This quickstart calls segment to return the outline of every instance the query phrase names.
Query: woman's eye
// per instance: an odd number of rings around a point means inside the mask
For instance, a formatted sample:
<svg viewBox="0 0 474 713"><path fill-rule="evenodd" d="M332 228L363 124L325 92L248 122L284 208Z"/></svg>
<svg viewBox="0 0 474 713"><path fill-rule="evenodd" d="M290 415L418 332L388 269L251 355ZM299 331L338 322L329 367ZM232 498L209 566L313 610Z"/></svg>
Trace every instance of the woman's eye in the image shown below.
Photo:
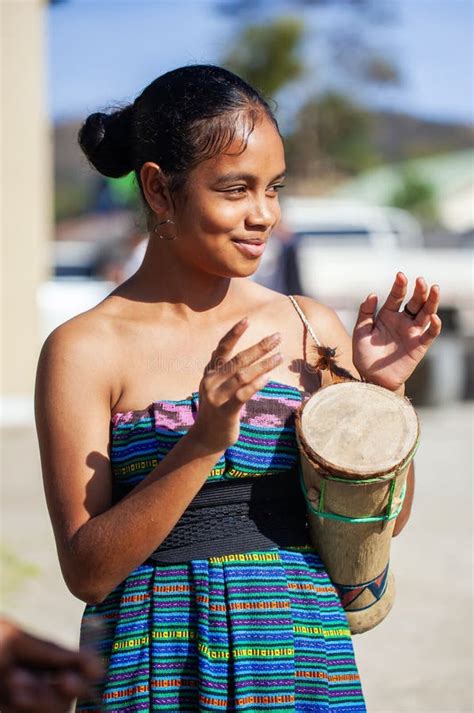
<svg viewBox="0 0 474 713"><path fill-rule="evenodd" d="M286 185L282 183L280 184L274 184L268 188L271 190L275 192L276 193L278 193L281 188L282 190L285 186Z"/></svg>
<svg viewBox="0 0 474 713"><path fill-rule="evenodd" d="M229 195L235 195L233 196L243 195L248 191L247 186L236 186L227 188L221 191ZM280 189L284 188L285 184L281 183L279 184L273 184L267 188L267 192L274 194L278 193Z"/></svg>
<svg viewBox="0 0 474 713"><path fill-rule="evenodd" d="M246 186L238 186L227 189L225 189L224 192L230 194L240 194L245 192L246 190Z"/></svg>

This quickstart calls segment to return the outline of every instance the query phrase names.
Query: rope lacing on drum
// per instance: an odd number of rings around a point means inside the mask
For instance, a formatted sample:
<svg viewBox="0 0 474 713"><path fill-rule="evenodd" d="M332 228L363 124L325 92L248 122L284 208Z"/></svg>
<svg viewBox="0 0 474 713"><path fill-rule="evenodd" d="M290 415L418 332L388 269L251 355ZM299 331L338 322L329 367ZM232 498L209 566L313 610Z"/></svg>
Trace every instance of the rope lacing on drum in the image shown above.
<svg viewBox="0 0 474 713"><path fill-rule="evenodd" d="M319 500L318 507L315 507L309 496L304 480L302 467L300 461L299 468L300 482L308 507L313 514L319 517L350 523L387 522L397 517L401 512L406 493L407 484L404 482L402 489L398 498L399 502L398 507L392 512L397 475L406 468L414 456L419 444L419 439L418 437L414 447L407 457L392 472L373 478L356 480L339 478L328 473L319 472L321 480L321 489L319 493ZM357 486L368 485L383 481L387 481L391 479L389 490L387 506L383 515L375 516L351 517L330 512L324 510L326 491L326 486L328 481L342 482L346 485L353 485Z"/></svg>

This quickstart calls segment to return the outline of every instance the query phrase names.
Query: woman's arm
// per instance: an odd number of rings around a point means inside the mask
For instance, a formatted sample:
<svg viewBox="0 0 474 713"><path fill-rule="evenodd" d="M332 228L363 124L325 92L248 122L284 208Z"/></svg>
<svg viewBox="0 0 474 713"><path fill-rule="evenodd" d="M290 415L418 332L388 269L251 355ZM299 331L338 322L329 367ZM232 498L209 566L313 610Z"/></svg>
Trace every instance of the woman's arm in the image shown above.
<svg viewBox="0 0 474 713"><path fill-rule="evenodd" d="M359 379L359 374L353 363L352 350L352 340L335 311L321 304L309 297L297 296L298 301L320 340L324 345L337 348L337 353L336 362ZM406 493L402 509L395 522L393 536L397 536L405 526L410 516L414 494L414 464L412 460L408 471ZM322 385L330 384L330 375L326 372L322 372ZM394 392L404 396L404 385L396 389ZM308 344L313 340L308 337Z"/></svg>
<svg viewBox="0 0 474 713"><path fill-rule="evenodd" d="M111 506L111 469L109 457L109 434L111 399L110 382L110 360L104 352L104 338L90 330L78 330L73 320L59 328L48 338L42 350L38 366L35 399L36 420L46 498L53 526L61 568L67 585L75 596L91 604L100 602L160 545L204 483L210 471L223 453L206 450L194 436L192 428L150 474L125 499Z"/></svg>
<svg viewBox="0 0 474 713"><path fill-rule="evenodd" d="M90 603L100 602L160 545L205 482L212 468L228 447L237 441L240 428L240 413L244 405L267 381L271 372L282 361L281 353L269 355L280 342L280 334L270 335L232 357L233 351L248 325L246 317L235 324L219 341L204 371L199 390L199 412L195 423L151 473L118 503L112 506L109 431L111 405L114 401L111 385L119 380L113 375L114 351L107 345L116 341L105 337L82 315L57 329L46 341L39 360L35 398L35 408L45 490L64 578L70 589L76 596Z"/></svg>
<svg viewBox="0 0 474 713"><path fill-rule="evenodd" d="M410 464L408 471L406 485L406 492L405 497L401 511L396 520L393 532L392 537L399 535L410 518L415 486L415 472L414 463L413 460Z"/></svg>

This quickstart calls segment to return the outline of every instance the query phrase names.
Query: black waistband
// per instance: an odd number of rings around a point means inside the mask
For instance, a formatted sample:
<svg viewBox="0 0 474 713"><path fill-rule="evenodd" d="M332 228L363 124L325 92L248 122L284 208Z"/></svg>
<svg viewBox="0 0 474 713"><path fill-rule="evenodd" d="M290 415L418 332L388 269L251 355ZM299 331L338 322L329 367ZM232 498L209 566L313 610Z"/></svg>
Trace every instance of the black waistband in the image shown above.
<svg viewBox="0 0 474 713"><path fill-rule="evenodd" d="M185 562L194 559L202 559L269 549L306 545L310 543L306 519L306 508L296 471L291 471L258 477L249 477L214 483L206 483L190 504L171 532L149 559L154 562L173 563Z"/></svg>

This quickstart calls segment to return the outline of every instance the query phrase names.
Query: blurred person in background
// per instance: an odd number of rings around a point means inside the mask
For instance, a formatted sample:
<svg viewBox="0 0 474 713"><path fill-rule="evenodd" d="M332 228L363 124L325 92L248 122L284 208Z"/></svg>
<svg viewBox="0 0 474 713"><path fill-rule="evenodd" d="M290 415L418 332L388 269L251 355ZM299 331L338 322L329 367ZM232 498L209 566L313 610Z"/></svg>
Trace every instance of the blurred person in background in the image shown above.
<svg viewBox="0 0 474 713"><path fill-rule="evenodd" d="M302 290L296 263L295 248L296 243L294 234L282 222L272 231L272 240L268 244L262 256L258 269L249 278L270 289L285 294L300 294Z"/></svg>
<svg viewBox="0 0 474 713"><path fill-rule="evenodd" d="M80 695L92 695L91 687L101 676L102 668L99 660L92 653L72 651L50 642L31 635L4 617L0 615L0 705L3 713L65 713L74 699Z"/></svg>
<svg viewBox="0 0 474 713"><path fill-rule="evenodd" d="M95 260L93 268L93 274L95 278L119 285L125 280L124 267L128 258L130 250L129 245L122 242L108 245L101 249Z"/></svg>
<svg viewBox="0 0 474 713"><path fill-rule="evenodd" d="M94 265L94 274L101 279L112 282L118 285L130 277L137 271L141 264L145 255L148 240L148 236L140 232L132 232L114 246L106 246L100 253Z"/></svg>
<svg viewBox="0 0 474 713"><path fill-rule="evenodd" d="M128 242L129 252L123 266L123 280L127 279L133 275L139 268L142 263L145 256L149 236L140 232L136 232L129 237Z"/></svg>
<svg viewBox="0 0 474 713"><path fill-rule="evenodd" d="M270 235L280 220L278 194L286 175L283 142L269 105L255 89L229 71L207 64L175 69L152 82L131 104L118 111L89 115L80 132L80 143L91 164L105 176L120 177L135 170L146 210L150 237L142 263L134 274L94 308L59 326L45 342L37 369L36 416L46 494L64 579L73 594L86 602L81 642L91 645L88 623L96 622L94 643L107 665L100 707L85 698L78 703L78 711L212 711L223 710L366 711L345 612L323 565L308 540L304 503L297 476L298 451L294 423L295 411L326 377L305 360L305 330L294 305L298 303L324 344L337 345L341 365L362 378L403 394L404 384L440 331L438 288L419 278L404 310L399 311L407 296L407 278L399 272L379 313L373 293L362 303L352 339L332 309L301 295L295 300L251 281ZM394 529L399 533L410 516L414 468L410 468L408 494ZM275 511L251 500L257 491L262 498L276 498Z"/></svg>

